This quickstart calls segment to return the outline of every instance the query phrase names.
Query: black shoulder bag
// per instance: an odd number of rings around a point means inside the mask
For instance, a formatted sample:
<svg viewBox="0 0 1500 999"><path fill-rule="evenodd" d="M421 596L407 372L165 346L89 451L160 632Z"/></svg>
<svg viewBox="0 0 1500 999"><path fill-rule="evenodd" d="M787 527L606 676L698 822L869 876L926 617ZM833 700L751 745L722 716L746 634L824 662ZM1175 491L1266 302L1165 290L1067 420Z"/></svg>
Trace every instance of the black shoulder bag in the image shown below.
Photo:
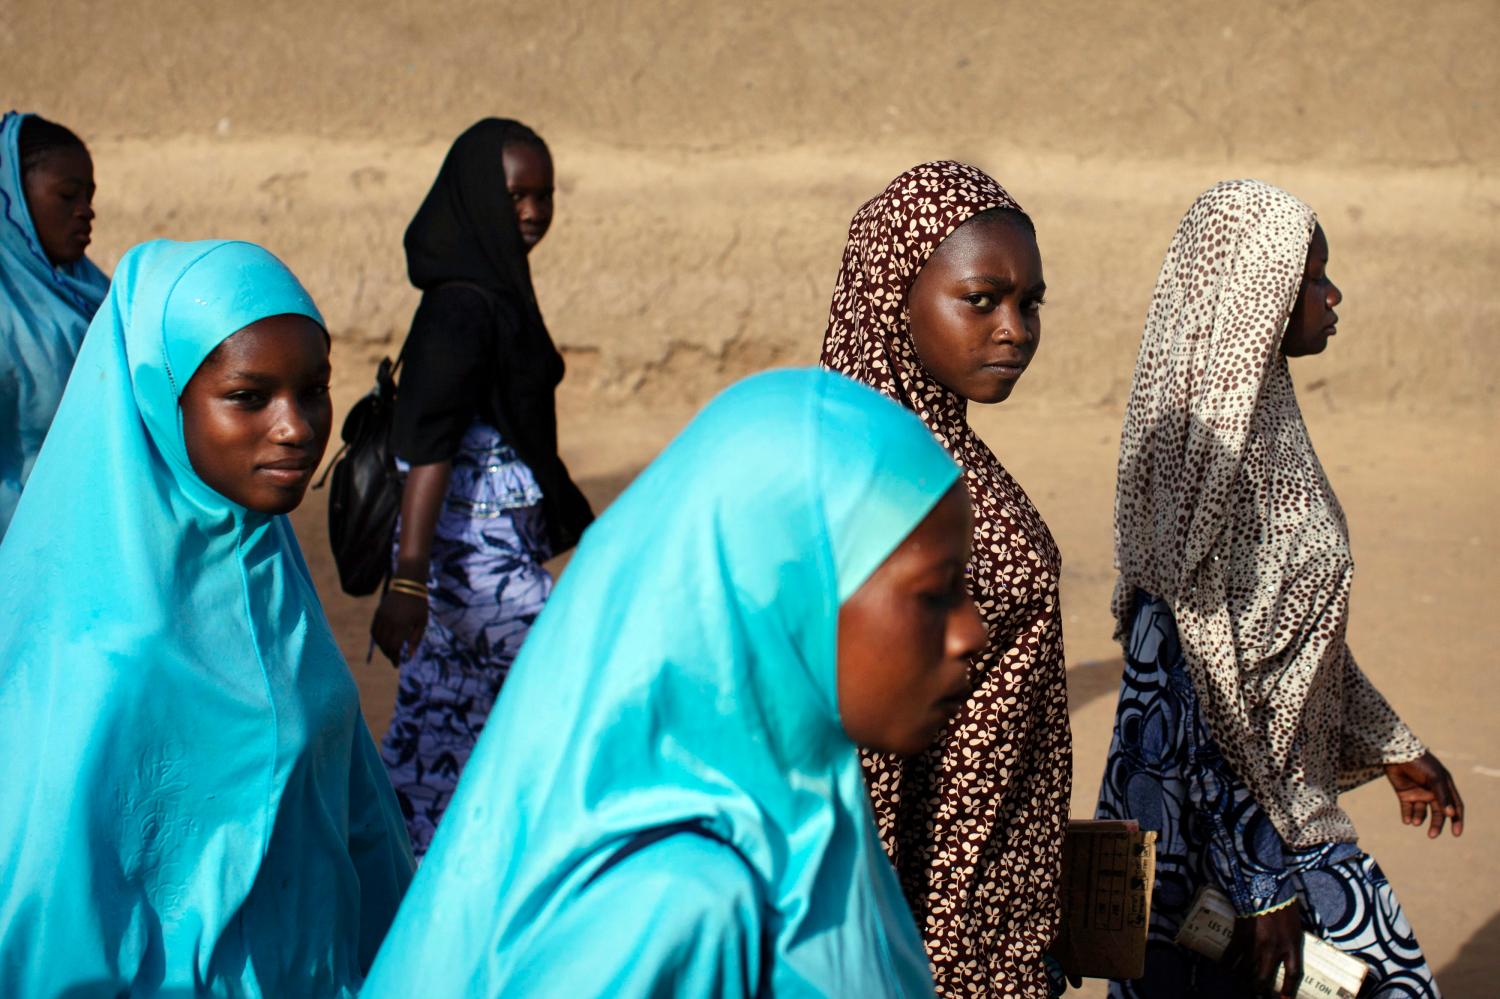
<svg viewBox="0 0 1500 999"><path fill-rule="evenodd" d="M392 434L397 389L396 378L405 348L394 363L386 356L378 365L375 387L352 407L341 428L342 444L316 488L320 488L331 478L328 509L329 538L343 591L355 596L374 594L391 571L392 545L402 500L403 480L396 468Z"/></svg>

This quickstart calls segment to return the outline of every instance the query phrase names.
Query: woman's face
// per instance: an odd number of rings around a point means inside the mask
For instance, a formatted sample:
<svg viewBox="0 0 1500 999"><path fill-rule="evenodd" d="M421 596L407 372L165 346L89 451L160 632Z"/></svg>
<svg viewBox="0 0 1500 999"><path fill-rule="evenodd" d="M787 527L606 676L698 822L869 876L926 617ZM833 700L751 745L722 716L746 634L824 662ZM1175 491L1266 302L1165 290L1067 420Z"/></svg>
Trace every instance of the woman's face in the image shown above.
<svg viewBox="0 0 1500 999"><path fill-rule="evenodd" d="M837 682L839 710L844 729L854 743L879 751L908 755L922 751L936 739L970 693L969 660L983 648L988 635L966 588L966 568L970 551L971 512L968 493L961 482L955 485L925 518L842 606L838 618Z"/></svg>
<svg viewBox="0 0 1500 999"><path fill-rule="evenodd" d="M1338 318L1334 310L1342 300L1341 290L1327 277L1328 244L1321 225L1316 225L1310 245L1303 280L1290 316L1281 346L1282 353L1291 358L1321 353L1326 348L1329 338L1335 335Z"/></svg>
<svg viewBox="0 0 1500 999"><path fill-rule="evenodd" d="M1040 310L1045 290L1041 259L1035 238L1022 222L1003 216L975 218L956 229L936 250L918 274L907 297L911 334L918 358L936 380L965 399L980 403L996 403L1006 399L1034 356L1041 336Z"/></svg>
<svg viewBox="0 0 1500 999"><path fill-rule="evenodd" d="M549 229L553 215L554 184L552 163L547 152L531 143L512 143L504 147L502 155L506 185L513 202L522 239L528 253L539 243Z"/></svg>
<svg viewBox="0 0 1500 999"><path fill-rule="evenodd" d="M83 147L55 148L43 155L23 176L23 191L42 249L55 267L75 262L83 257L91 240L91 227L95 214L91 206L95 190L92 160Z"/></svg>
<svg viewBox="0 0 1500 999"><path fill-rule="evenodd" d="M199 477L222 496L253 511L268 514L284 514L299 506L328 442L332 420L328 339L323 329L311 319L298 315L281 315L259 320L228 337L200 366L185 388L180 401L188 456Z"/></svg>

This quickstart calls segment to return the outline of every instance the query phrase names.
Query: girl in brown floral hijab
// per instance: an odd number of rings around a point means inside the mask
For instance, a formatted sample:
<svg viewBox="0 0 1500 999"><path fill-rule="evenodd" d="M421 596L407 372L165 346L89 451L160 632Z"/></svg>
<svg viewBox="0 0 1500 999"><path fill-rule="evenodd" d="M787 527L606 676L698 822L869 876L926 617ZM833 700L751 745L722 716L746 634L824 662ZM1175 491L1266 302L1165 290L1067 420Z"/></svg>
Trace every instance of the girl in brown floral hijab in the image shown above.
<svg viewBox="0 0 1500 999"><path fill-rule="evenodd" d="M1003 401L1035 354L1040 334L1039 309L1045 287L1032 221L993 179L971 166L946 161L923 164L902 174L854 214L823 346L823 364L871 385L916 412L960 465L975 508L971 590L989 629L989 644L972 662L972 696L937 744L915 757L866 756L866 772L879 829L924 936L940 996L1041 998L1049 993L1042 957L1058 926L1057 878L1071 786L1071 755L1058 590L1060 559L1053 537L1028 497L966 422L967 403Z"/></svg>

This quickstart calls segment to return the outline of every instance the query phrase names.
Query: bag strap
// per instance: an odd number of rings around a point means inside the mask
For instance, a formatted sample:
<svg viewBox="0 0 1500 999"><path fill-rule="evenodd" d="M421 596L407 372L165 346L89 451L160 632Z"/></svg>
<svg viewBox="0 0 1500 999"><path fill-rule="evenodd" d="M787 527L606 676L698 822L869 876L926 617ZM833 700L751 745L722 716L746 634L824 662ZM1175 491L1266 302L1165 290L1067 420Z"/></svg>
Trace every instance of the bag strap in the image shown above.
<svg viewBox="0 0 1500 999"><path fill-rule="evenodd" d="M476 282L464 280L452 280L435 285L431 290L447 287L463 287L478 292L493 312L499 297L491 290ZM322 474L312 488L317 489L323 488L332 470L349 449L349 444L345 441L331 458ZM399 373L403 366L405 353L409 342L409 337L404 340L395 360L391 365L389 375L399 395ZM382 357L382 364L389 359Z"/></svg>

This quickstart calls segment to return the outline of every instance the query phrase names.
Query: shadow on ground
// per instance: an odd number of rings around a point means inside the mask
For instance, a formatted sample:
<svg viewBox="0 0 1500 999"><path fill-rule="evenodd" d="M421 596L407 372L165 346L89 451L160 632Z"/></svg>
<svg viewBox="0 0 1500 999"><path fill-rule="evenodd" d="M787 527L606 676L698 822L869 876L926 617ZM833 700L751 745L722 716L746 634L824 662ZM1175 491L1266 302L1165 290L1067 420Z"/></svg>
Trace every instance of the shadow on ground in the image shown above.
<svg viewBox="0 0 1500 999"><path fill-rule="evenodd" d="M1114 696L1118 694L1124 664L1122 659L1115 657L1110 659L1090 661L1068 667L1067 676L1070 715L1076 716L1081 709L1095 700L1105 696Z"/></svg>
<svg viewBox="0 0 1500 999"><path fill-rule="evenodd" d="M1479 999L1500 994L1500 950L1500 912L1496 912L1466 941L1455 957L1437 971L1437 981L1446 999Z"/></svg>

